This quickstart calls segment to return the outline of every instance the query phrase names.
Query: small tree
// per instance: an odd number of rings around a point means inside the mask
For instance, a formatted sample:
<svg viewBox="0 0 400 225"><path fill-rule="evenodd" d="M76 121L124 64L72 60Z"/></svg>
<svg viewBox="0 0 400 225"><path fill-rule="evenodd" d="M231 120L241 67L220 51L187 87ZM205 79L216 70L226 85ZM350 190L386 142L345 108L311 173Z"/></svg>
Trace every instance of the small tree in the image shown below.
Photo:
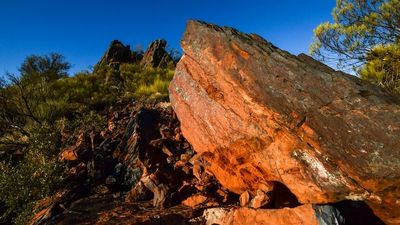
<svg viewBox="0 0 400 225"><path fill-rule="evenodd" d="M65 61L65 57L60 54L56 53L49 53L51 54L41 56L35 55L28 56L22 64L19 70L21 74L21 78L24 80L35 79L33 80L40 78L47 82L53 81L58 79L63 78L68 76L67 72L70 68L70 64Z"/></svg>
<svg viewBox="0 0 400 225"><path fill-rule="evenodd" d="M12 74L8 74L7 76L10 82L8 88L10 93L8 97L14 101L12 101L17 109L17 114L25 117L29 120L39 124L46 120L51 119L49 116L52 112L51 106L52 102L50 98L52 97L54 91L51 86L59 79L67 77L67 71L70 67L69 63L65 62L65 58L61 55L56 53L50 53L52 54L41 56L33 55L26 58L19 69L20 72L20 76L16 76Z"/></svg>
<svg viewBox="0 0 400 225"><path fill-rule="evenodd" d="M335 61L337 65L343 69L353 69L360 73L360 67L367 64L368 69L362 68L362 78L366 78L392 90L397 88L390 86L398 82L392 82L384 84L387 79L383 79L382 76L392 77L388 79L399 77L391 73L399 69L392 70L387 68L395 66L395 58L390 58L396 50L400 44L400 0L337 0L333 13L334 22L326 22L319 25L314 31L314 40L310 47L311 54L321 60L330 62ZM372 74L373 71L372 67L379 70L381 74ZM377 65L377 61L381 61L381 66L376 67L371 65ZM378 69L378 67L386 68L386 69Z"/></svg>
<svg viewBox="0 0 400 225"><path fill-rule="evenodd" d="M359 71L361 78L369 81L385 88L393 92L400 93L400 45L376 45L367 55L367 62Z"/></svg>

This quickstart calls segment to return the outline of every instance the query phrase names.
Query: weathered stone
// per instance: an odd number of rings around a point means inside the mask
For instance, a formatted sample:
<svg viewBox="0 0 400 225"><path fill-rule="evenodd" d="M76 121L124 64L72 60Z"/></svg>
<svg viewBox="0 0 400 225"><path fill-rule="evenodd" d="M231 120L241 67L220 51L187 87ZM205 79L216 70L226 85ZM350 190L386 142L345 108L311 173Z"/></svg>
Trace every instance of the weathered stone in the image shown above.
<svg viewBox="0 0 400 225"><path fill-rule="evenodd" d="M231 204L236 202L224 202L227 196L233 196L220 186L213 177L208 177L201 174L201 168L199 172L199 179L195 179L189 160L193 158L194 152L183 136L177 139L176 134L180 133L179 123L169 103L155 103L127 102L122 101L115 104L106 111L107 115L102 132L84 123L69 136L62 145L73 144L63 150L74 156L74 160L68 160L65 164L63 188L55 193L47 203L35 209L39 213L31 220L37 224L90 224L94 223L109 224L141 224L145 221L152 224L186 224L189 219L200 215L203 207L212 207ZM189 197L200 193L207 197L207 201L193 208L182 205L181 202ZM0 211L5 210L5 206L0 203ZM60 158L66 158L66 154L60 154ZM176 165L176 160L183 159ZM40 176L39 172L33 176ZM103 220L107 216L110 220Z"/></svg>
<svg viewBox="0 0 400 225"><path fill-rule="evenodd" d="M211 209L207 209L203 212L203 216L206 221L206 225L212 225L217 224L221 225L223 222L223 220L229 212L229 209L227 208L209 208Z"/></svg>
<svg viewBox="0 0 400 225"><path fill-rule="evenodd" d="M60 156L60 160L63 161L74 161L78 159L77 154L76 156L75 149L73 148L67 148L63 150Z"/></svg>
<svg viewBox="0 0 400 225"><path fill-rule="evenodd" d="M269 197L266 193L259 189L256 192L256 194L252 200L250 202L249 206L256 209L264 206L270 202L270 198Z"/></svg>
<svg viewBox="0 0 400 225"><path fill-rule="evenodd" d="M180 121L183 134L199 154L208 162L206 169L212 171L223 186L239 195L248 189L254 191L260 188L260 184L270 186L270 181L276 181L285 185L298 199L300 203L326 203L349 199L366 201L371 207L386 223L400 219L399 201L400 197L400 105L399 98L390 94L353 76L336 71L308 57L297 57L279 49L256 35L247 35L233 29L194 21L189 21L182 42L184 54L177 66L176 72L170 87L170 99Z"/></svg>
<svg viewBox="0 0 400 225"><path fill-rule="evenodd" d="M74 145L69 146L62 150L59 159L62 161L73 161L78 160L78 151L81 149L84 142L85 137L83 132L80 132Z"/></svg>
<svg viewBox="0 0 400 225"><path fill-rule="evenodd" d="M142 67L150 67L154 68L158 67L165 68L169 65L167 64L173 63L173 61L170 55L166 52L165 48L167 44L168 43L164 40L156 40L150 44L148 48L144 54L143 58L142 58L140 63Z"/></svg>
<svg viewBox="0 0 400 225"><path fill-rule="evenodd" d="M250 196L248 191L243 192L240 196L239 201L241 207L245 207L249 204L250 200Z"/></svg>
<svg viewBox="0 0 400 225"><path fill-rule="evenodd" d="M191 196L186 199L183 202L182 200L182 204L191 207L195 207L204 203L207 201L207 197L201 194L198 194Z"/></svg>
<svg viewBox="0 0 400 225"><path fill-rule="evenodd" d="M321 206L303 205L295 208L271 209L264 209L236 208L227 209L223 208L213 208L205 210L203 214L207 225L217 224L222 225L250 225L248 224L257 225L288 225L286 224L295 225L344 225L345 221L337 210L330 206Z"/></svg>
<svg viewBox="0 0 400 225"><path fill-rule="evenodd" d="M188 162L191 158L192 157L188 154L181 154L180 159L185 162Z"/></svg>
<svg viewBox="0 0 400 225"><path fill-rule="evenodd" d="M99 65L109 65L113 63L122 63L133 62L137 60L131 50L129 45L126 46L119 41L118 40L114 40L110 43L109 47L101 59L99 63Z"/></svg>
<svg viewBox="0 0 400 225"><path fill-rule="evenodd" d="M172 157L173 155L173 153L169 150L170 149L165 146L163 146L162 149L163 153L165 153L168 157Z"/></svg>
<svg viewBox="0 0 400 225"><path fill-rule="evenodd" d="M331 225L350 224L352 223L347 223L339 211L334 207L330 205L313 205L313 209L315 210L315 214L319 225ZM374 224L372 223L367 223L370 224Z"/></svg>

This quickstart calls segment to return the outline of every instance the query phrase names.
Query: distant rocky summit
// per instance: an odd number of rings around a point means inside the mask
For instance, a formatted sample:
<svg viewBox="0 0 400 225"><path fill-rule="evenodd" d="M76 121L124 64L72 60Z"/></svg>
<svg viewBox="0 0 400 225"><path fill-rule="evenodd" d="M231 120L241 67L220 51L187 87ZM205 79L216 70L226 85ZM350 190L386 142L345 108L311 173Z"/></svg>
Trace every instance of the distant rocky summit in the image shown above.
<svg viewBox="0 0 400 225"><path fill-rule="evenodd" d="M167 42L164 40L156 40L150 44L148 48L144 54L142 59L139 63L144 67L150 67L157 68L155 67L166 68L169 64L173 64L173 60L172 58L165 49Z"/></svg>
<svg viewBox="0 0 400 225"><path fill-rule="evenodd" d="M245 34L233 29L195 21L189 21L182 42L184 55L178 63L175 75L169 89L171 102L180 121L183 134L192 145L195 151L207 162L205 168L213 173L223 186L233 192L240 195L244 206L267 205L275 198L279 196L278 192L284 187L295 196L300 204L327 204L346 200L363 201L387 224L400 224L400 103L398 97L390 94L353 76L335 71L305 55L297 57L279 49L258 36ZM247 224L236 222L226 222L221 224ZM254 224L271 224L258 221Z"/></svg>
<svg viewBox="0 0 400 225"><path fill-rule="evenodd" d="M132 51L131 50L129 45L126 46L117 40L112 41L101 59L98 63L98 65L113 65L117 68L118 67L114 65L118 65L122 63L139 63L142 67L161 68L166 68L169 64L174 63L172 58L166 50L167 41L160 39L152 42L144 53L140 52Z"/></svg>
<svg viewBox="0 0 400 225"><path fill-rule="evenodd" d="M141 59L141 55L137 53L131 51L130 46L128 45L126 46L119 41L117 40L113 40L110 44L108 48L98 64L103 65L109 65L115 63L122 63L135 62Z"/></svg>

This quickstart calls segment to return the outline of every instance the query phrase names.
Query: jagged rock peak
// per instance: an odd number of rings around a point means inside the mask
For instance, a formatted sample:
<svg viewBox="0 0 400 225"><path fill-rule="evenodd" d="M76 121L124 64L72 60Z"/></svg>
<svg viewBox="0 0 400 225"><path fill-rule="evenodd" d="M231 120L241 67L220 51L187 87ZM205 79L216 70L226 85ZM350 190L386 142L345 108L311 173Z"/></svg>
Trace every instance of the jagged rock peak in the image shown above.
<svg viewBox="0 0 400 225"><path fill-rule="evenodd" d="M129 44L125 46L123 43L117 40L113 40L110 44L108 48L105 53L101 59L99 63L101 65L109 65L115 63L123 63L134 62L138 61L138 59L139 55L136 53L131 51Z"/></svg>
<svg viewBox="0 0 400 225"><path fill-rule="evenodd" d="M224 187L238 194L248 191L252 194L261 191L275 193L277 183L281 184L289 189L302 204L311 203L322 204L342 201L346 199L365 201L380 218L388 224L397 224L400 220L399 200L400 196L400 103L397 97L354 76L335 71L305 55L297 57L277 48L257 35L245 34L231 28L217 26L196 21L189 21L181 43L184 54L177 66L174 78L170 86L170 100L181 123L182 132L198 154L202 156L208 166L207 170L212 172Z"/></svg>
<svg viewBox="0 0 400 225"><path fill-rule="evenodd" d="M140 63L143 67L151 67L155 68L157 67L166 68L169 64L173 63L173 59L172 58L168 53L165 48L166 48L167 43L164 39L160 39L152 42L149 46L144 54L142 59Z"/></svg>

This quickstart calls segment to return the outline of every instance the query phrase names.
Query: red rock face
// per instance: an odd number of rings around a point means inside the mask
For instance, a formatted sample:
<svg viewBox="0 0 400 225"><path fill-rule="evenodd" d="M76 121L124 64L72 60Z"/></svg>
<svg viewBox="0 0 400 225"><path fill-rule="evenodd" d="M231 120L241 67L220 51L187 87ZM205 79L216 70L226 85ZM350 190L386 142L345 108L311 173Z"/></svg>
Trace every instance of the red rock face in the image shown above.
<svg viewBox="0 0 400 225"><path fill-rule="evenodd" d="M349 199L366 201L377 214L388 223L400 223L400 129L400 104L397 97L388 95L383 91L353 76L336 71L304 55L297 57L277 48L258 36L244 34L230 28L222 28L217 26L194 21L189 21L182 42L184 55L177 66L176 73L170 87L170 99L180 121L183 134L196 150L207 162L206 169L212 172L223 186L236 193L240 194L247 190L254 194L259 189L267 192L273 188L272 182L279 182L287 186L298 199L300 203L326 203Z"/></svg>

